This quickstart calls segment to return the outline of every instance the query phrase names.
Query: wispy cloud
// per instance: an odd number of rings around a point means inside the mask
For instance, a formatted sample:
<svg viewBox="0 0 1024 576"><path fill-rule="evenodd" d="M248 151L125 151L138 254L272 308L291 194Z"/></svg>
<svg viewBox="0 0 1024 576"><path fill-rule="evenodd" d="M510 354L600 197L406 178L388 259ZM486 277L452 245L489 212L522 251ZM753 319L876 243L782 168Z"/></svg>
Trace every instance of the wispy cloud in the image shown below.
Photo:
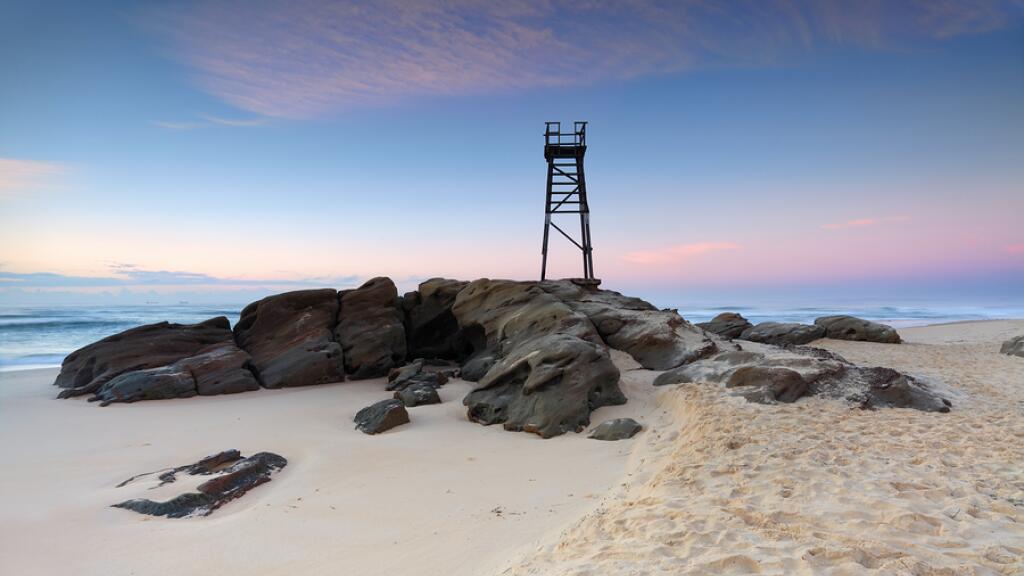
<svg viewBox="0 0 1024 576"><path fill-rule="evenodd" d="M0 158L0 199L27 193L58 188L62 177L68 170L63 164L48 162L4 158Z"/></svg>
<svg viewBox="0 0 1024 576"><path fill-rule="evenodd" d="M79 276L48 272L21 273L0 271L0 288L89 288L147 286L265 287L294 288L323 287L350 287L359 285L364 278L354 275L294 279L244 278L224 278L196 272L145 269L132 264L116 263L110 265L110 274L101 276Z"/></svg>
<svg viewBox="0 0 1024 576"><path fill-rule="evenodd" d="M146 14L146 23L172 39L175 52L196 71L201 87L239 108L268 116L307 116L339 108L386 103L417 95L446 95L589 83L713 66L771 65L793 61L817 47L843 45L880 49L1002 28L1022 18L1017 0L909 0L888 2L855 0L752 0L724 3L701 0L631 0L616 2L561 0L488 2L480 0L382 0L375 2L298 0L251 3L205 2L187 10L180 7Z"/></svg>
<svg viewBox="0 0 1024 576"><path fill-rule="evenodd" d="M271 121L266 117L248 118L226 118L209 115L199 115L197 120L181 121L153 121L152 124L165 129L183 131L216 126L237 127L255 127L265 125Z"/></svg>
<svg viewBox="0 0 1024 576"><path fill-rule="evenodd" d="M630 252L623 256L623 260L638 264L661 264L679 261L695 256L716 252L741 250L741 245L731 242L705 242L676 245L659 249Z"/></svg>
<svg viewBox="0 0 1024 576"><path fill-rule="evenodd" d="M826 230L839 230L856 228L873 227L884 223L901 222L908 221L910 218L906 216L890 216L892 217L874 218L866 218L851 220L843 222L823 224L819 227Z"/></svg>

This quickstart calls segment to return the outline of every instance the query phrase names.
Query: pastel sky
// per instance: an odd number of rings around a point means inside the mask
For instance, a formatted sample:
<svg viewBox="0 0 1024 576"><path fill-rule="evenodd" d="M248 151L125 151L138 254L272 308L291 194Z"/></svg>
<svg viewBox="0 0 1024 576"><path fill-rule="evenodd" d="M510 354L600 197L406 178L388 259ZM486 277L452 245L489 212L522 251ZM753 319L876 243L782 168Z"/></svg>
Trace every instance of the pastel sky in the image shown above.
<svg viewBox="0 0 1024 576"><path fill-rule="evenodd" d="M545 171L541 137L544 120L589 120L587 163L596 272L610 288L653 292L822 286L838 294L855 286L897 287L926 296L939 285L967 293L1024 294L1024 1L694 1L416 1L59 2L5 2L0 13L0 301L35 292L142 290L168 293L350 285L373 275L390 275L406 287L430 276L534 278L539 274ZM556 277L580 275L578 256L567 242L554 242L550 267Z"/></svg>

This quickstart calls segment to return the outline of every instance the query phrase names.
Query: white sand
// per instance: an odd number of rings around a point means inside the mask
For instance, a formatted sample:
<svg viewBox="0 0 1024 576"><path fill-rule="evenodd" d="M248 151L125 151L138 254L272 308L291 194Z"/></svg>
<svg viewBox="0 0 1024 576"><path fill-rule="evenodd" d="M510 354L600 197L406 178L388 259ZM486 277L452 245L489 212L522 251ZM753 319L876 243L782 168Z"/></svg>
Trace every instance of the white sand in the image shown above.
<svg viewBox="0 0 1024 576"><path fill-rule="evenodd" d="M1010 335L1024 333L1024 320L956 324L900 330L908 343L899 346L822 340L815 345L831 349L858 363L888 366L932 379L956 394L951 414L927 414L909 410L860 411L819 399L806 399L789 406L762 406L724 395L720 389L706 385L682 385L660 397L676 416L673 426L646 435L642 442L647 458L634 461L628 485L607 495L597 508L540 547L513 558L502 574L910 574L1024 574L1024 360L998 354L999 343Z"/></svg>
<svg viewBox="0 0 1024 576"><path fill-rule="evenodd" d="M461 401L469 385L455 380L440 390L444 404L410 409L412 423L373 437L354 430L351 418L359 408L389 396L380 380L225 396L102 406L81 399L55 400L54 369L0 374L0 495L0 575L339 574L481 574L494 568L514 552L580 516L623 476L631 444L595 441L573 434L549 440L467 422ZM229 448L237 448L245 455L268 450L286 457L290 464L269 482L204 518L171 519L148 517L108 505L134 497L166 498L195 483L186 480L147 493L147 481L116 489L116 484L136 474L191 462L205 455ZM595 424L609 417L634 416L643 421L650 389L626 390L637 402L596 412Z"/></svg>
<svg viewBox="0 0 1024 576"><path fill-rule="evenodd" d="M53 401L52 371L0 374L0 494L0 574L568 574L795 573L818 574L1024 574L1024 360L997 354L1000 340L1024 332L1024 321L996 321L900 330L909 343L898 346L829 341L818 342L858 363L890 366L932 379L955 394L952 414L925 414L908 410L859 411L817 398L779 407L750 404L705 384L650 388L655 372L634 369L622 373L629 405L596 411L593 422L628 414L649 427L632 441L605 443L572 434L550 440L467 423L460 400L467 385L455 381L441 391L445 404L411 409L413 423L372 438L351 429L355 410L387 395L378 380L219 397L99 407L81 400ZM206 518L172 520L142 516L107 505L144 494L146 486L113 488L133 474L185 463L226 448L275 451L289 459L289 466L271 481Z"/></svg>

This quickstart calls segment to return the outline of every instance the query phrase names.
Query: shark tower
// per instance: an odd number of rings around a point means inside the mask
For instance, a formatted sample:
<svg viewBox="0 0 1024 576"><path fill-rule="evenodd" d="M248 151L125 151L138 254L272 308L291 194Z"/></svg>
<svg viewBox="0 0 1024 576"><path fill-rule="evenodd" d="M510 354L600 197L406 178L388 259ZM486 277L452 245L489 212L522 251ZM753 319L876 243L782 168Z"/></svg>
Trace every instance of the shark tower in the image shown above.
<svg viewBox="0 0 1024 576"><path fill-rule="evenodd" d="M582 252L583 280L598 284L594 277L588 205L584 169L584 158L586 150L586 122L573 122L572 132L562 132L560 122L546 122L544 155L548 165L542 256L541 280L546 279L549 235L552 228L561 234ZM580 237L579 241L556 224L552 217L561 214L571 214L580 216Z"/></svg>

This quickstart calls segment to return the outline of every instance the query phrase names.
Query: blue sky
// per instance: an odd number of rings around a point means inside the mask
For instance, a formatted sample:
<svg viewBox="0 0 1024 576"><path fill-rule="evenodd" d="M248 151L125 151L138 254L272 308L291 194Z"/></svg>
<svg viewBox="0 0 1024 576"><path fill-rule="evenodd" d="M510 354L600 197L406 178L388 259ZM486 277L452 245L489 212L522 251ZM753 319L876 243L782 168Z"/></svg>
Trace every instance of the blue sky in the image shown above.
<svg viewBox="0 0 1024 576"><path fill-rule="evenodd" d="M183 290L346 284L383 273L408 285L428 276L531 278L538 274L544 176L541 135L544 120L589 120L588 182L591 198L596 271L609 287L653 293L713 293L720 289L785 292L809 285L831 295L881 285L922 297L937 292L970 296L1024 293L1024 8L1020 2L662 2L638 0L616 4L510 2L499 6L467 0L454 2L300 3L4 3L0 34L0 300L33 291L96 290L108 285L176 293ZM555 275L578 275L576 254L566 244L553 247Z"/></svg>

